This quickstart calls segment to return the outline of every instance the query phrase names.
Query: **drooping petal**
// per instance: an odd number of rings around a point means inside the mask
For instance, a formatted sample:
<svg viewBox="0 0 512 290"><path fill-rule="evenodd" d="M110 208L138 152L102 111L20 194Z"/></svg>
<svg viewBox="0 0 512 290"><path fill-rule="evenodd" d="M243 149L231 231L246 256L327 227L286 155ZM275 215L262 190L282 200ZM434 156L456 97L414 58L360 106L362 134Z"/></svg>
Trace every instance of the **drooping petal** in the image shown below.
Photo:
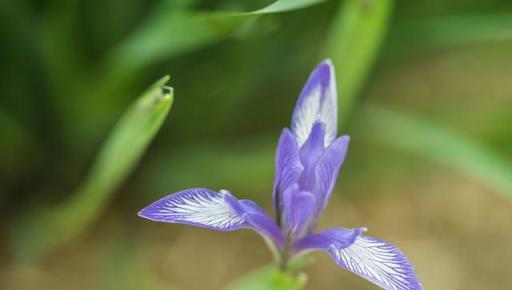
<svg viewBox="0 0 512 290"><path fill-rule="evenodd" d="M169 195L153 203L139 212L139 216L155 221L186 224L221 231L231 231L244 228L248 229L252 229L273 242L278 249L284 244L284 238L279 228L272 220L264 210L251 201L245 200L239 201L230 192L223 190L216 192L208 189L200 188L186 190Z"/></svg>
<svg viewBox="0 0 512 290"><path fill-rule="evenodd" d="M334 247L329 248L329 252L333 259L341 266L376 284L385 289L390 290L420 290L422 287L412 265L406 257L397 247L382 240L365 236L360 236L353 245L341 249Z"/></svg>
<svg viewBox="0 0 512 290"><path fill-rule="evenodd" d="M325 60L317 66L310 76L300 95L293 113L291 128L297 139L297 142L300 148L308 137L315 121L322 121L326 126L326 133L324 143L325 148L336 138L337 126L337 95L334 68L330 60Z"/></svg>
<svg viewBox="0 0 512 290"><path fill-rule="evenodd" d="M284 129L280 137L276 153L276 171L273 192L273 197L274 207L279 216L281 213L281 199L280 195L282 195L283 191L292 184L297 182L297 180L303 170L303 166L301 164L299 154L299 149L293 134L288 129Z"/></svg>
<svg viewBox="0 0 512 290"><path fill-rule="evenodd" d="M243 214L235 210L225 198L229 195L201 188L195 188L186 190L169 195L151 204L139 212L139 216L155 221L186 224L222 231L231 231L239 229L246 223Z"/></svg>
<svg viewBox="0 0 512 290"><path fill-rule="evenodd" d="M297 183L287 188L283 194L283 203L285 223L288 232L292 234L294 238L302 237L304 227L308 225L309 221L311 220L312 214L316 208L316 200L313 194L309 192L299 190Z"/></svg>
<svg viewBox="0 0 512 290"><path fill-rule="evenodd" d="M312 237L306 237L302 243L297 246L301 251L314 250L323 250L327 252L338 265L354 273L387 290L421 290L422 286L410 262L405 256L397 247L382 240L362 235L361 234L361 229L357 229L351 235L350 231L340 231L338 236L335 231L327 234L313 234Z"/></svg>
<svg viewBox="0 0 512 290"><path fill-rule="evenodd" d="M333 189L334 188L339 171L344 160L348 149L349 137L345 135L335 140L324 152L319 158L315 170L316 188L314 192L319 202L319 206L317 215L318 217L326 207Z"/></svg>

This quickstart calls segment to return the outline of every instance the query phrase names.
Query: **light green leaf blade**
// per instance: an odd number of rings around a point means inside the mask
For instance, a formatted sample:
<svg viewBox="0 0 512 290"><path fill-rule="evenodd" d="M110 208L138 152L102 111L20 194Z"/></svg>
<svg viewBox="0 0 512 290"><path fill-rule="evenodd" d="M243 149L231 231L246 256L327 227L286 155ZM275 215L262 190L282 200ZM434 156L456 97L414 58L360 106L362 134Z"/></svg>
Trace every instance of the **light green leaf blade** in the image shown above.
<svg viewBox="0 0 512 290"><path fill-rule="evenodd" d="M347 119L356 99L366 80L372 68L383 39L386 33L394 2L393 0L380 0L376 1L364 0L347 0L340 7L339 11L329 33L329 37L326 49L326 56L332 59L336 67L338 83L340 115L342 120Z"/></svg>
<svg viewBox="0 0 512 290"><path fill-rule="evenodd" d="M303 273L296 275L286 272L280 271L273 266L266 266L251 272L247 275L238 280L223 290L295 290L299 290L304 288L308 277Z"/></svg>
<svg viewBox="0 0 512 290"><path fill-rule="evenodd" d="M111 66L124 68L126 64L135 67L146 65L165 58L171 58L209 44L214 43L231 35L250 21L261 15L288 12L324 2L327 0L278 0L268 6L256 11L249 12L199 11L188 11L167 9L164 7L155 12L149 20L112 52Z"/></svg>
<svg viewBox="0 0 512 290"><path fill-rule="evenodd" d="M367 122L366 128L372 128L364 131L363 136L368 140L377 144L382 144L433 160L464 175L468 176L507 197L512 197L512 164L508 163L505 158L485 146L470 138L462 136L431 121L391 110L375 105L367 105L362 115L363 122Z"/></svg>
<svg viewBox="0 0 512 290"><path fill-rule="evenodd" d="M212 11L196 11L177 9L173 9L164 5L156 7L155 11L150 14L145 21L115 47L106 54L101 69L101 76L97 76L95 70L93 78L99 80L84 89L90 90L86 98L82 97L76 106L86 109L80 111L86 116L95 115L94 121L87 118L81 118L89 122L72 121L66 125L69 132L84 132L94 124L100 124L104 120L108 119L108 115L96 110L96 104L108 96L111 104L116 105L116 101L122 94L123 90L131 84L137 83L137 77L141 72L160 61L171 59L216 43L247 29L251 25L255 25L259 17L269 14L288 12L323 2L327 0L303 0L299 1L285 0L279 0L267 7L252 12Z"/></svg>
<svg viewBox="0 0 512 290"><path fill-rule="evenodd" d="M86 178L74 193L64 202L60 205L35 212L28 216L22 217L20 221L13 225L13 244L17 258L24 259L36 258L54 248L66 243L80 235L86 228L102 211L116 190L132 171L161 126L171 107L173 100L172 89L164 86L170 77L166 76L155 83L132 104L120 119L102 147Z"/></svg>
<svg viewBox="0 0 512 290"><path fill-rule="evenodd" d="M253 12L253 14L279 13L298 9L305 8L328 0L279 0L257 11Z"/></svg>

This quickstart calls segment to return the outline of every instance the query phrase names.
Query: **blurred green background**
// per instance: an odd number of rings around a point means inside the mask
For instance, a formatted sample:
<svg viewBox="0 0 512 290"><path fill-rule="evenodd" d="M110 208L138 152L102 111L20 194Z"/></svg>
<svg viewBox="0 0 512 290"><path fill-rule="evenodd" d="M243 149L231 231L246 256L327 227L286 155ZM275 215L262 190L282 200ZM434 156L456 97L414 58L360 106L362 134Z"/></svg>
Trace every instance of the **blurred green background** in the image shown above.
<svg viewBox="0 0 512 290"><path fill-rule="evenodd" d="M369 234L394 242L410 257L426 289L510 289L512 285L512 111L512 2L508 0L433 0L429 1L383 0L281 0L271 6L272 0L163 0L159 1L125 0L54 1L3 0L0 9L0 289L222 289L233 279L270 261L272 257L256 234L249 232L218 233L184 226L152 223L138 218L135 213L148 203L171 192L190 187L227 188L240 198L251 198L270 209L274 151L281 128L288 126L294 103L312 68L327 56L336 64L340 105L340 131L352 135L350 150L331 202L319 226L369 227ZM377 289L373 285L335 266L326 255L314 254L316 262L305 270L309 277L306 289Z"/></svg>

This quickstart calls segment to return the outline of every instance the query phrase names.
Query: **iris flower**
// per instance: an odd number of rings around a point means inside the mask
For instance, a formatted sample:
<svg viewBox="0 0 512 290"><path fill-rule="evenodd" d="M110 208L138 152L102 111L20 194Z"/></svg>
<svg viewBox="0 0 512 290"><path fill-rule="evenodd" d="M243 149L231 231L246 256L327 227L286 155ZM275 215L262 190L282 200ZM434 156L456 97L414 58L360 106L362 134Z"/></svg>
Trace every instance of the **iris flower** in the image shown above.
<svg viewBox="0 0 512 290"><path fill-rule="evenodd" d="M254 202L246 199L239 200L227 190L215 191L203 188L193 188L171 194L153 203L139 212L140 216L153 221L186 224L221 231L232 231L240 229L251 229L260 234L270 246L280 266L285 269L295 257L313 251L322 251L330 255L337 265L356 274L385 289L392 290L418 290L423 289L410 262L398 248L388 242L364 235L366 228L362 227L357 229L335 228L314 232L317 222L328 203L348 148L349 136L337 137L337 94L335 82L334 67L330 61L326 60L319 64L309 78L300 95L292 116L291 129L286 128L282 131L276 152L276 171L272 199L276 215L275 220Z"/></svg>

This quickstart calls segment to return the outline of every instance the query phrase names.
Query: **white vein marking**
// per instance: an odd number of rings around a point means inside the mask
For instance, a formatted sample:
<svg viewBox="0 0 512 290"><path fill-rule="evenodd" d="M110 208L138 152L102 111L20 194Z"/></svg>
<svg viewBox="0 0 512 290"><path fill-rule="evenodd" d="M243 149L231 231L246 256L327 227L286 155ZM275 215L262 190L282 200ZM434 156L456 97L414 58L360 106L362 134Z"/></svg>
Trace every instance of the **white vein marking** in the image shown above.
<svg viewBox="0 0 512 290"><path fill-rule="evenodd" d="M311 91L310 95L304 97L303 101L296 113L295 118L296 121L292 124L293 130L297 138L297 142L300 148L304 144L308 137L315 122L320 121L324 123L326 127L326 134L324 142L324 147L328 146L335 138L337 129L336 118L337 113L336 102L336 93L334 88L324 88L320 85L316 85Z"/></svg>
<svg viewBox="0 0 512 290"><path fill-rule="evenodd" d="M417 281L411 265L402 253L395 247L385 242L375 239L362 236L357 239L355 243L347 248L342 249L338 249L333 246L328 250L335 260L343 267L363 277L372 281L383 288L393 290L400 290L417 289Z"/></svg>
<svg viewBox="0 0 512 290"><path fill-rule="evenodd" d="M211 194L198 190L194 190L177 195L163 202L158 211L154 213L155 218L159 216L163 219L179 222L186 222L222 228L229 228L238 226L244 222L244 219L235 212L230 205L226 202L221 194Z"/></svg>
<svg viewBox="0 0 512 290"><path fill-rule="evenodd" d="M293 125L293 130L296 135L299 147L301 147L307 139L309 135L313 125L315 121L319 119L321 95L321 86L317 86L311 91L310 95L304 97L304 99L301 105L298 109L296 113L296 121Z"/></svg>

